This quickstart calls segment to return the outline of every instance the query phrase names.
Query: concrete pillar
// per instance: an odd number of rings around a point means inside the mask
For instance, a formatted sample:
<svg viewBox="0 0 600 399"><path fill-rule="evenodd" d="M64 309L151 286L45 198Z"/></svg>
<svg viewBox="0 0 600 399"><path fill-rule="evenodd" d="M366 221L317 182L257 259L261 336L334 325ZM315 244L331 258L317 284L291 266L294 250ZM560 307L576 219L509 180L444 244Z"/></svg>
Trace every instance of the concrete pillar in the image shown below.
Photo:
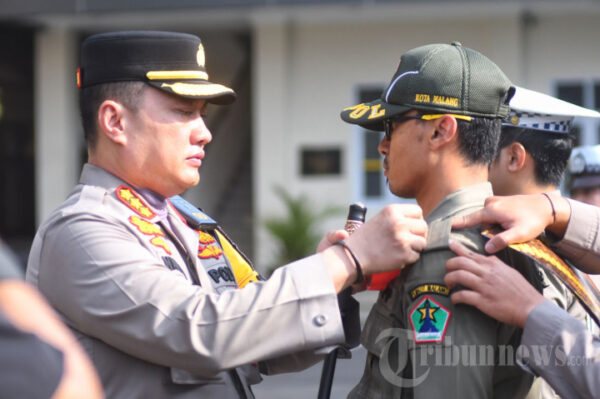
<svg viewBox="0 0 600 399"><path fill-rule="evenodd" d="M289 49L290 33L289 22L282 16L273 16L267 19L258 19L254 21L253 40L254 57L253 62L253 88L252 99L254 120L252 149L253 153L253 166L254 176L253 180L254 228L254 262L259 268L270 265L273 260L274 249L272 241L263 227L264 219L282 206L281 201L274 195L273 184L289 185L292 169L289 165L292 154L289 141L290 126L286 126L286 116L289 115L291 72Z"/></svg>
<svg viewBox="0 0 600 399"><path fill-rule="evenodd" d="M64 200L78 179L82 144L83 140L78 116L76 84L77 46L75 35L68 30L60 28L52 28L38 31L35 38L34 62L35 66L35 141L36 162L35 169L36 191L36 221L38 225Z"/></svg>

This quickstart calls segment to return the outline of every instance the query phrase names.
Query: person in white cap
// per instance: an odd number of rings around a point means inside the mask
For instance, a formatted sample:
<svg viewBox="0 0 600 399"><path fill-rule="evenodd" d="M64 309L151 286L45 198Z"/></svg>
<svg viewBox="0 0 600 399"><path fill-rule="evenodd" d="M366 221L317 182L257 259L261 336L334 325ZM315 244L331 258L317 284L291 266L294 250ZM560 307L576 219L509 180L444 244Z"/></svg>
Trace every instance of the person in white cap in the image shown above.
<svg viewBox="0 0 600 399"><path fill-rule="evenodd" d="M573 199L596 206L600 206L600 144L593 146L585 146L574 149L569 162L570 187L570 195Z"/></svg>
<svg viewBox="0 0 600 399"><path fill-rule="evenodd" d="M490 167L489 179L495 195L539 194L545 196L556 192L564 174L574 142L571 132L571 124L575 116L600 117L600 113L560 100L548 95L520 87L516 87L515 94L510 102L511 112L503 124L497 155ZM552 301L581 322L586 323L586 312L576 298L557 276L539 267L539 275L542 283L544 297ZM557 398L556 394L544 379L537 378L526 398Z"/></svg>

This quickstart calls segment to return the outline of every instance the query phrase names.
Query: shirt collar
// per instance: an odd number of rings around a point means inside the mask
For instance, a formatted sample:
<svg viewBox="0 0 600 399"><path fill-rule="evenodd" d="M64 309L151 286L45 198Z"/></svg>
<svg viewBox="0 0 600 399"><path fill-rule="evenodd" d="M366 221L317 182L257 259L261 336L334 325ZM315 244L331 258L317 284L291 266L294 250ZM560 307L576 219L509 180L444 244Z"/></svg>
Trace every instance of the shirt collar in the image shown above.
<svg viewBox="0 0 600 399"><path fill-rule="evenodd" d="M453 192L444 198L432 211L425 219L429 223L437 219L456 216L459 213L470 208L482 206L486 198L493 195L491 184L489 182L485 182L462 188Z"/></svg>

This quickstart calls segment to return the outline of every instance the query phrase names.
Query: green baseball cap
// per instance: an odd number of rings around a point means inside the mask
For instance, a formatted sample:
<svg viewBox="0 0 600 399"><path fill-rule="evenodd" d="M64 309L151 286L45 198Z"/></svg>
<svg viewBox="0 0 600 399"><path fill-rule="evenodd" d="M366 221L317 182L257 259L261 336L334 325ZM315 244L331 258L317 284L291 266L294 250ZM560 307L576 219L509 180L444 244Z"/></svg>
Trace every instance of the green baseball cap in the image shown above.
<svg viewBox="0 0 600 399"><path fill-rule="evenodd" d="M403 54L396 72L380 99L346 108L341 113L341 118L348 123L357 124L369 130L383 131L383 120L406 112L413 109L471 116L506 119L509 112L509 100L515 92L511 82L496 64L480 53L455 42L451 44L431 44L415 48Z"/></svg>

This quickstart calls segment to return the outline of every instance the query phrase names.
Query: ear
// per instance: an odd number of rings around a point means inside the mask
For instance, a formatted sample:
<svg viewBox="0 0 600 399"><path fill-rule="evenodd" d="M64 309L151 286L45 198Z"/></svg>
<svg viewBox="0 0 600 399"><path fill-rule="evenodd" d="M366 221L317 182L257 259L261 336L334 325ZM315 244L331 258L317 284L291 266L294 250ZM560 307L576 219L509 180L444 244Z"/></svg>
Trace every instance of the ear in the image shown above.
<svg viewBox="0 0 600 399"><path fill-rule="evenodd" d="M457 138L457 122L455 118L449 115L445 115L438 119L434 120L434 129L429 137L430 147L433 149L439 149L444 146L453 141Z"/></svg>
<svg viewBox="0 0 600 399"><path fill-rule="evenodd" d="M507 167L510 172L517 172L521 170L525 165L527 152L526 151L522 144L517 142L512 142L508 147L508 163Z"/></svg>
<svg viewBox="0 0 600 399"><path fill-rule="evenodd" d="M124 115L126 111L125 107L121 104L112 100L105 100L100 106L98 112L98 116L99 134L103 135L113 142L120 145L125 145L127 141L127 136L125 135L124 120Z"/></svg>

